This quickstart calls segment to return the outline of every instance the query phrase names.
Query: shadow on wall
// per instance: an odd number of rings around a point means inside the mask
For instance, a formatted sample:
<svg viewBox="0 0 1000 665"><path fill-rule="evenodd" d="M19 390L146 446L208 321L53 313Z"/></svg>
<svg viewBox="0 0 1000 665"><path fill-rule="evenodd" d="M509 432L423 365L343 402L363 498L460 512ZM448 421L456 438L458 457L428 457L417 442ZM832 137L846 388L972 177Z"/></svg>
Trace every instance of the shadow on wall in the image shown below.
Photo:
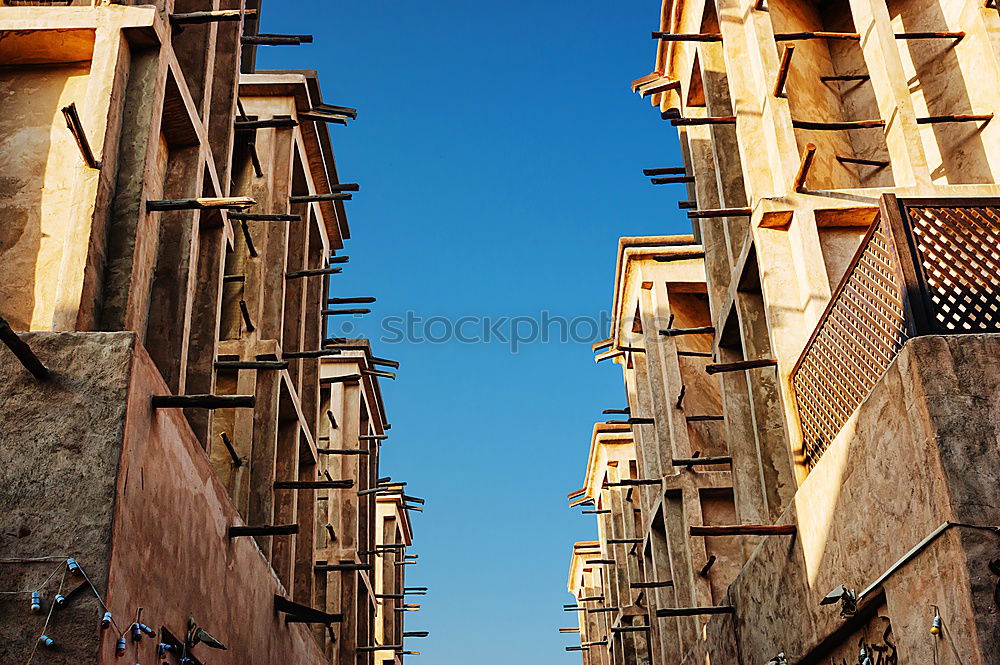
<svg viewBox="0 0 1000 665"><path fill-rule="evenodd" d="M55 304L54 299L64 244L72 226L73 191L77 173L84 166L60 109L75 101L79 106L84 98L90 72L90 59L68 63L44 63L45 56L54 53L63 44L0 31L0 107L5 111L0 116L0 262L3 278L0 282L0 312L16 330L51 330ZM92 49L93 36L88 32ZM72 55L80 50L68 49Z"/></svg>

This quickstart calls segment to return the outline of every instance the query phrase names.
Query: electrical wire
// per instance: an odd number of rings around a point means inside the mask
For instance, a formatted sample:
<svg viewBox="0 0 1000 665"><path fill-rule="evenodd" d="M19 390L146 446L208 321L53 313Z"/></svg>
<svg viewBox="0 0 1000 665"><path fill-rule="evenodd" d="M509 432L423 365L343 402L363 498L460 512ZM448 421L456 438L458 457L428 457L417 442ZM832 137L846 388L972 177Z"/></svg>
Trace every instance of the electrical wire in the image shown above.
<svg viewBox="0 0 1000 665"><path fill-rule="evenodd" d="M31 662L40 642L42 636L46 635L47 630L56 606L56 602L52 602L47 616L41 632L38 637L34 642L33 646L25 665L30 665ZM63 589L68 569L68 567L63 569L63 573L57 593L58 596Z"/></svg>

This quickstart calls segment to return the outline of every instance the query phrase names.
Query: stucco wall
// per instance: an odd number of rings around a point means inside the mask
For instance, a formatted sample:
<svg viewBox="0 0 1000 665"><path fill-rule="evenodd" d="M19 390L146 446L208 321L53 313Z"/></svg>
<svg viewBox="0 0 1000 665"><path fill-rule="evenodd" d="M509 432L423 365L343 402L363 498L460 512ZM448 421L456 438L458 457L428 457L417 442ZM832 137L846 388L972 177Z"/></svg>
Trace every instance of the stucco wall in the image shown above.
<svg viewBox="0 0 1000 665"><path fill-rule="evenodd" d="M762 664L784 651L789 663L828 662L825 640L846 625L834 606L820 607L821 598L840 584L861 591L946 520L1000 525L1000 497L996 492L1000 469L1000 334L918 338L911 340L808 477L780 522L798 524L798 536L764 537L723 601L736 607L736 618L712 618L702 640L684 661L704 663L707 651L712 663ZM899 651L899 663L975 664L1000 663L1000 637L996 628L998 610L992 596L998 580L987 570L989 560L1000 558L1000 535L953 528L890 578L885 586L887 611ZM945 638L936 640L928 633L934 613L931 604L938 606L945 624Z"/></svg>
<svg viewBox="0 0 1000 665"><path fill-rule="evenodd" d="M225 528L237 521L236 510L180 410L150 411L150 396L167 392L162 379L132 333L31 333L24 337L56 375L50 382L38 383L0 347L0 458L4 471L0 495L0 558L75 554L105 597L120 627L125 630L140 606L144 624L183 635L189 616L230 648L224 652L198 647L195 654L214 665L292 662L309 665L325 662L306 625L288 625L273 610L273 595L284 592L251 538L228 539ZM55 614L49 631L61 648L36 655L36 661L56 665L85 662L122 663L114 654L116 634L98 631L101 610L92 596L81 594ZM46 618L29 612L29 596L0 596L0 663L24 662ZM0 591L33 588L59 563L47 564L0 564ZM130 662L156 662L154 640L147 638L136 644L129 641L125 658ZM68 576L67 589L81 581Z"/></svg>

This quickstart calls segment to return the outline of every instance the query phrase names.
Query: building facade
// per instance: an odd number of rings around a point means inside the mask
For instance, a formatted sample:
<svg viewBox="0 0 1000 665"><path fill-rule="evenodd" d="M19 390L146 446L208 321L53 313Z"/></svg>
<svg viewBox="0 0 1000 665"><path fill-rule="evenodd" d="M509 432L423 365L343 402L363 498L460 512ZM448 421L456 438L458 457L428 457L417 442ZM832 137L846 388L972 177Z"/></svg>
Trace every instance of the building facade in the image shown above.
<svg viewBox="0 0 1000 665"><path fill-rule="evenodd" d="M414 561L410 515L424 500L404 494L405 481L381 475L379 453L390 427L379 383L395 378L396 361L376 357L367 341L326 337L326 318L366 312L372 296L338 292L336 278L349 259L341 253L350 235L346 204L359 186L339 180L329 125L348 125L357 111L324 102L316 73L308 71L256 71L256 48L310 42L309 36L259 33L260 2L237 0L80 1L36 2L0 1L0 260L0 356L0 456L4 469L0 539L0 662L330 663L360 665L403 661L404 630L405 571Z"/></svg>
<svg viewBox="0 0 1000 665"><path fill-rule="evenodd" d="M577 600L568 610L605 617L607 624L581 622L584 662L679 664L986 664L1000 662L1000 506L998 488L1000 305L1000 203L996 82L1000 79L1000 14L995 3L975 0L664 0L652 37L658 45L653 73L631 84L679 133L683 164L650 164L644 172L655 185L679 185L694 234L687 237L623 238L619 247L610 338L594 350L621 369L627 402L603 427L625 428L633 456L595 466L593 444L584 488L570 499L598 518L598 547L583 561L574 550L569 590Z"/></svg>

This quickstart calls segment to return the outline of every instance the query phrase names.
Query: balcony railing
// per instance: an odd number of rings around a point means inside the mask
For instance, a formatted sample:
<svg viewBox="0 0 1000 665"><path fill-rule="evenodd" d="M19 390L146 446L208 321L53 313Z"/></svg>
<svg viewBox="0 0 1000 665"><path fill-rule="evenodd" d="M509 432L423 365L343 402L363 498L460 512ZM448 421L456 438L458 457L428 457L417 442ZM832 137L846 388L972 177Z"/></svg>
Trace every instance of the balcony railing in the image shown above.
<svg viewBox="0 0 1000 665"><path fill-rule="evenodd" d="M920 335L1000 332L1000 199L900 199L888 194L881 197L880 212L872 224L792 372L791 377L803 434L803 452L807 464L812 468L893 361L907 339Z"/></svg>

